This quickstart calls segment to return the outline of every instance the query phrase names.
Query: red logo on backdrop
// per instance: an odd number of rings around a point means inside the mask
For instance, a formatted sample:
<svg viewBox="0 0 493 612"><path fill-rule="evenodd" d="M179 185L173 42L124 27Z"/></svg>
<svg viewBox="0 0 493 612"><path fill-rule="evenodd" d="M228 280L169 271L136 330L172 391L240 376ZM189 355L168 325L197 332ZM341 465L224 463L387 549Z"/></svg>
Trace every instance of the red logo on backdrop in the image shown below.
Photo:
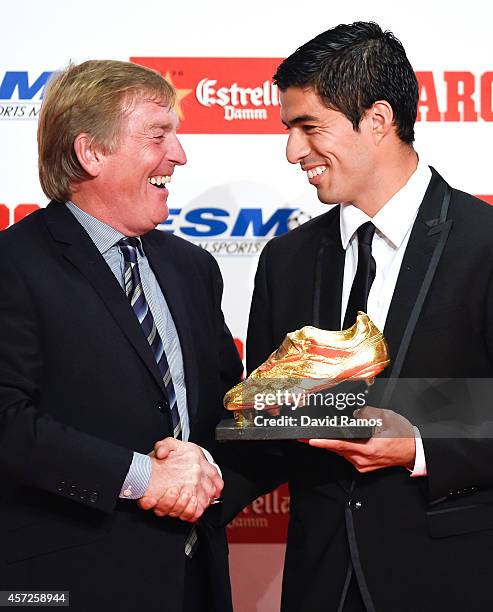
<svg viewBox="0 0 493 612"><path fill-rule="evenodd" d="M167 58L133 57L131 61L157 70L177 88L177 111L182 121L180 131L184 133L198 133L274 134L283 132L279 116L279 90L270 80L283 58ZM435 122L486 121L493 121L493 71L480 74L475 74L469 71L445 71L440 75L431 71L417 71L419 94L417 121ZM444 91L439 97L437 85L441 85Z"/></svg>
<svg viewBox="0 0 493 612"><path fill-rule="evenodd" d="M234 518L228 526L227 532L229 543L282 543L286 541L289 512L289 495L287 485L283 485L276 490L257 499Z"/></svg>
<svg viewBox="0 0 493 612"><path fill-rule="evenodd" d="M202 133L217 134L225 133L246 134L273 134L283 132L279 114L279 91L271 79L282 59L278 58L169 58L131 57L130 61L159 71L177 89L177 112L181 120L180 133L185 134L189 133L198 134Z"/></svg>
<svg viewBox="0 0 493 612"><path fill-rule="evenodd" d="M435 73L428 71L416 72L419 89L419 96L417 121L437 122L441 121L450 122L475 122L481 119L488 122L493 121L493 71L488 71L478 75L468 71L443 71L443 83L439 83ZM440 97L437 94L437 85L441 85L445 90L445 95Z"/></svg>

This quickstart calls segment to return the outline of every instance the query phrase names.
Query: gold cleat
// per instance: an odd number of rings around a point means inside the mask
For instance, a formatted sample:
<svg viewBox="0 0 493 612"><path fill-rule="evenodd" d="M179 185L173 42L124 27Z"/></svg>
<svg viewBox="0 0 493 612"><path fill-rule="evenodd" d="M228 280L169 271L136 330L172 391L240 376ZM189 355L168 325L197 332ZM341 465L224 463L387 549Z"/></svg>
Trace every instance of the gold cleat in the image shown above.
<svg viewBox="0 0 493 612"><path fill-rule="evenodd" d="M253 408L259 409L256 398L272 394L285 397L300 394L307 399L310 395L330 388L344 381L357 380L365 380L369 386L375 378L390 362L387 344L382 334L366 314L360 311L355 324L346 330L338 331L328 331L309 326L287 334L279 348L245 380L228 391L224 398L224 406L229 410L235 411L235 419L238 427L252 424ZM272 413L276 413L275 407Z"/></svg>

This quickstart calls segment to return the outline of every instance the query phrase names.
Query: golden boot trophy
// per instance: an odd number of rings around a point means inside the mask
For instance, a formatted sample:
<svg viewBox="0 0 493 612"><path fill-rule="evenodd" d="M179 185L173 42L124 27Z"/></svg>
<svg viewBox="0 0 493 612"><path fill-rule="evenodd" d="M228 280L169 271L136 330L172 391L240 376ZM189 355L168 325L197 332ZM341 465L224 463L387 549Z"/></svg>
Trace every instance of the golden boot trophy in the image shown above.
<svg viewBox="0 0 493 612"><path fill-rule="evenodd" d="M261 439L315 437L356 437L357 431L350 431L335 419L331 421L334 427L331 433L328 420L326 428L321 421L320 435L304 435L303 424L307 420L298 409L308 404L318 394L347 381L365 381L368 386L389 363L388 347L383 335L364 312L359 312L356 322L352 327L341 331L328 331L309 326L287 334L279 348L245 380L228 391L224 399L225 408L234 412L234 424L224 421L217 427L216 438L221 439ZM290 417L279 417L281 407L294 405L296 409ZM362 437L370 437L371 429L361 429ZM271 424L267 429L265 423Z"/></svg>

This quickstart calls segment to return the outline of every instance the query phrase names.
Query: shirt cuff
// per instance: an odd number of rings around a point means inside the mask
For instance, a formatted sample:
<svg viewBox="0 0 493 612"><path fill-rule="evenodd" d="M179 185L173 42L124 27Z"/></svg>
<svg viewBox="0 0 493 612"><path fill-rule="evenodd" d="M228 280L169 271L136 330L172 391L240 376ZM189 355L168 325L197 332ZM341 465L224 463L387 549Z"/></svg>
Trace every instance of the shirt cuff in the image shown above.
<svg viewBox="0 0 493 612"><path fill-rule="evenodd" d="M210 464L215 467L218 472L222 480L222 474L221 470L217 464L215 462L212 456L209 451L202 447L200 447L205 457Z"/></svg>
<svg viewBox="0 0 493 612"><path fill-rule="evenodd" d="M132 462L124 482L119 496L120 498L133 500L143 497L150 481L151 473L151 461L149 456L134 451Z"/></svg>
<svg viewBox="0 0 493 612"><path fill-rule="evenodd" d="M416 477L427 476L427 469L425 456L423 442L418 428L414 426L413 427L415 435L415 446L416 446L414 467L410 475L412 477Z"/></svg>

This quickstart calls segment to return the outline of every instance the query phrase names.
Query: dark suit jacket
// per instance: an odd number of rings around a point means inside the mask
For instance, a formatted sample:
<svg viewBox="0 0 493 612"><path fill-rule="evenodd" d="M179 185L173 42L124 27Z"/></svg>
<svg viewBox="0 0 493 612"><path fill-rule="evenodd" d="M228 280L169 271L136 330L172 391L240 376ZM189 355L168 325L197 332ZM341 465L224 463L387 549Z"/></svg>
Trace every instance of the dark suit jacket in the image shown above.
<svg viewBox="0 0 493 612"><path fill-rule="evenodd" d="M399 376L403 385L409 377L409 390L402 394L398 386L385 405L374 403L403 413L421 430L429 477L412 479L404 468L392 468L361 475L342 457L295 442L283 442L276 447L251 444L244 452L250 457L226 476L226 502L223 511L245 503L252 497L288 479L291 490L291 511L283 587L282 609L287 612L336 611L351 558L370 610L409 612L483 610L493 603L491 552L493 548L493 443L492 434L493 386L489 384L480 411L473 414L465 378L493 377L493 209L469 195L452 189L447 218L440 218L448 185L435 171L417 216L405 254L384 331L395 370L386 375ZM310 324L327 329L339 329L344 256L339 229L339 206L268 244L260 258L250 316L247 350L248 370L255 368L280 344L286 333ZM416 325L407 328L412 317Z"/></svg>
<svg viewBox="0 0 493 612"><path fill-rule="evenodd" d="M165 391L154 357L128 301L106 263L87 234L63 204L53 203L0 234L0 589L62 589L71 591L71 607L76 610L183 611L184 542L191 525L174 518L160 519L137 508L135 502L117 499L134 451L149 453L156 440L172 435L169 413L164 407ZM170 234L153 231L142 237L145 251L168 303L177 329L183 354L192 441L206 446L213 437L224 391L238 379L242 367L220 309L222 283L217 264L208 253ZM209 559L212 610L231 610L225 532L212 530L202 521L200 546Z"/></svg>

